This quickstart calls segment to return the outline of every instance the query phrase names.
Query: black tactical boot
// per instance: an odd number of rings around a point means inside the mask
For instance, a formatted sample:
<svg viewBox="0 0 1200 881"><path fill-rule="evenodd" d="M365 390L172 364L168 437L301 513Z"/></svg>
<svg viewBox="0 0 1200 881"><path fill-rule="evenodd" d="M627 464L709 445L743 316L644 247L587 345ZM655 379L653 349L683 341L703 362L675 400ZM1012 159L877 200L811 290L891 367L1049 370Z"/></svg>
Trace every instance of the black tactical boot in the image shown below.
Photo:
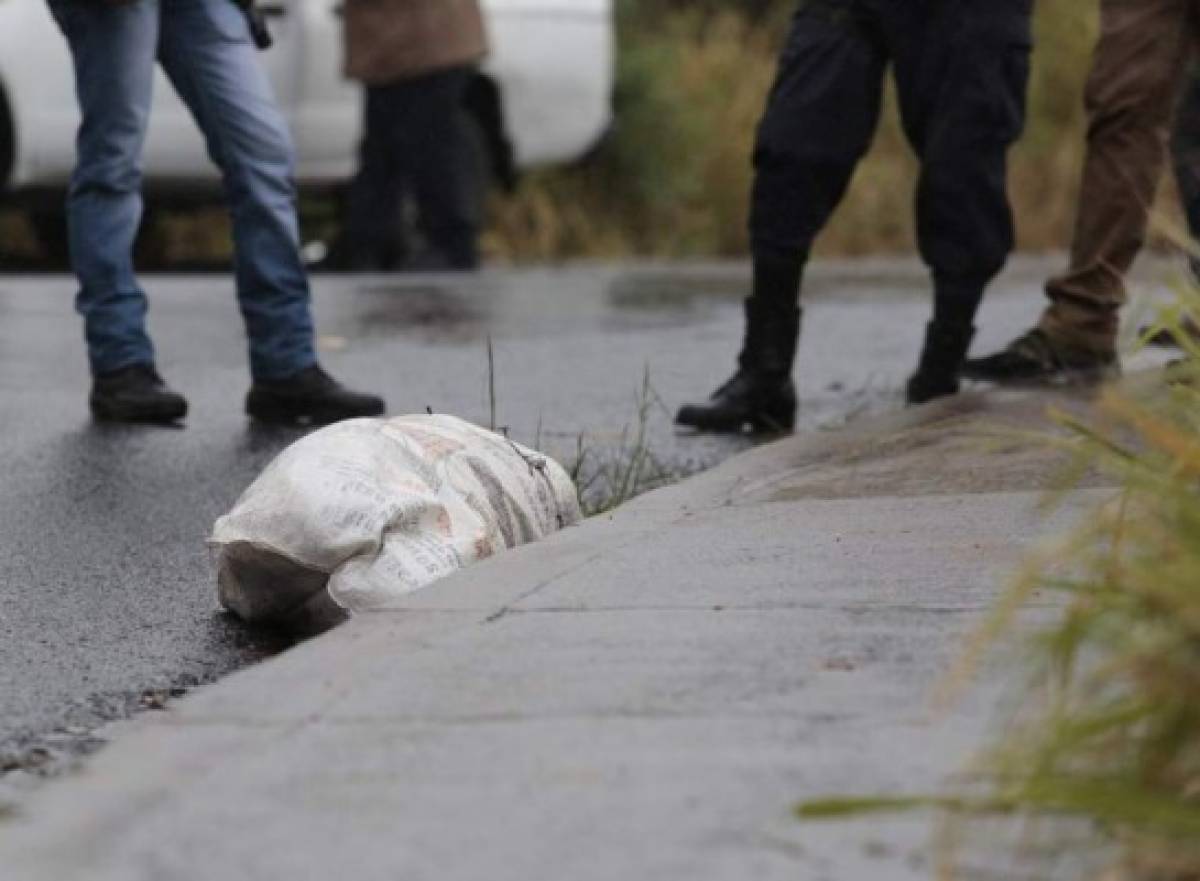
<svg viewBox="0 0 1200 881"><path fill-rule="evenodd" d="M179 394L168 388L152 364L136 364L112 372L95 375L89 401L91 412L96 420L137 423L168 424L177 422L185 417L188 407L186 400Z"/></svg>
<svg viewBox="0 0 1200 881"><path fill-rule="evenodd" d="M385 402L377 396L355 392L344 387L316 364L287 378L269 381L254 381L246 400L246 411L251 417L266 422L294 425L322 425L352 418L381 416L385 410Z"/></svg>
<svg viewBox="0 0 1200 881"><path fill-rule="evenodd" d="M928 324L924 347L917 370L908 382L906 390L906 402L911 405L923 404L936 399L957 394L960 388L960 373L975 332L971 325L950 326L934 321Z"/></svg>
<svg viewBox="0 0 1200 881"><path fill-rule="evenodd" d="M800 310L794 305L777 305L764 300L752 298L746 301L746 335L737 373L716 391L707 403L685 405L679 411L675 420L678 425L711 432L738 433L749 429L754 432L786 432L794 429L797 407L797 397L791 374L799 336Z"/></svg>

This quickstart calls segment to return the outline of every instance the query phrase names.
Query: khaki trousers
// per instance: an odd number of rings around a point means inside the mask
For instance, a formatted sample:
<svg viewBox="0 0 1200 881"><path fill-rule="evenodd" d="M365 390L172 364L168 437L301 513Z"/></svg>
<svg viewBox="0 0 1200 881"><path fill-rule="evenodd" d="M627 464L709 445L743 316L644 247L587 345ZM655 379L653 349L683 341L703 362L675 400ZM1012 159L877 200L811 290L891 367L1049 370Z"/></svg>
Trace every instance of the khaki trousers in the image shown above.
<svg viewBox="0 0 1200 881"><path fill-rule="evenodd" d="M1086 90L1086 103L1089 119L1085 167L1068 272L1048 282L1047 293L1051 301L1039 326L1061 346L1084 352L1110 353L1115 349L1120 307L1126 302L1125 276L1145 243L1151 206L1165 168L1174 108L1186 79L1189 62L1200 46L1200 0L1101 0L1101 32Z"/></svg>

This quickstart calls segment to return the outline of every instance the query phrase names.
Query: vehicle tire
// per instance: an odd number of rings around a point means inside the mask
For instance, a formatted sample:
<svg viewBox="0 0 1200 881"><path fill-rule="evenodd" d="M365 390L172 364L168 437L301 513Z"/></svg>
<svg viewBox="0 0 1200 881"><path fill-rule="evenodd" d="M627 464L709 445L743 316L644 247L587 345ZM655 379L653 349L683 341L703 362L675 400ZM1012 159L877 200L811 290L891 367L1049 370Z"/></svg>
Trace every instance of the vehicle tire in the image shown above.
<svg viewBox="0 0 1200 881"><path fill-rule="evenodd" d="M134 265L140 271L157 271L169 268L170 258L169 240L163 224L163 212L150 204L145 204L143 211L143 216L134 245Z"/></svg>
<svg viewBox="0 0 1200 881"><path fill-rule="evenodd" d="M6 189L10 181L15 161L15 132L12 116L8 102L2 88L0 88L0 193Z"/></svg>
<svg viewBox="0 0 1200 881"><path fill-rule="evenodd" d="M40 206L27 211L29 222L34 232L43 263L45 268L60 271L68 269L70 262L69 239L65 209L60 207Z"/></svg>

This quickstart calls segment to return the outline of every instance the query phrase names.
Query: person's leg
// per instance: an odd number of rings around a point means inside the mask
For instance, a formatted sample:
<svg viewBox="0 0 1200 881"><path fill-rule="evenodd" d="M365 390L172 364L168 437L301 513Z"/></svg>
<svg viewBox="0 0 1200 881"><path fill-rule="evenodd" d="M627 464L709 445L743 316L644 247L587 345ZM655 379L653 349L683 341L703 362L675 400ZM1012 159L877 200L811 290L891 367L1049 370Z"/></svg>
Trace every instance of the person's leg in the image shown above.
<svg viewBox="0 0 1200 881"><path fill-rule="evenodd" d="M210 155L221 170L232 215L238 295L249 338L251 372L256 379L277 379L297 372L316 363L308 281L300 253L291 139L249 34L248 24L238 7L227 0L172 0L164 5L159 61L204 133Z"/></svg>
<svg viewBox="0 0 1200 881"><path fill-rule="evenodd" d="M1101 0L1101 33L1086 91L1089 120L1086 162L1068 273L1049 281L1046 291L1052 302L1039 324L1042 331L1059 345L1108 358L1114 355L1120 309L1126 299L1124 278L1146 239L1149 214L1164 166L1171 121L1193 39L1187 26L1190 0Z"/></svg>
<svg viewBox="0 0 1200 881"><path fill-rule="evenodd" d="M249 338L250 365L254 382L246 407L251 416L281 421L320 422L383 413L383 402L375 396L356 394L340 387L317 366L308 281L300 253L290 138L252 43L246 19L236 5L225 0L172 0L163 7L160 62L204 133L212 159L222 171L233 219L238 295Z"/></svg>
<svg viewBox="0 0 1200 881"><path fill-rule="evenodd" d="M403 173L415 197L419 225L430 248L433 266L441 263L450 269L469 270L479 267L478 238L482 221L480 215L483 198L480 158L463 105L464 97L474 72L472 67L460 67L437 72L397 84L395 96L394 144Z"/></svg>
<svg viewBox="0 0 1200 881"><path fill-rule="evenodd" d="M1032 3L1028 0L972 0L943 6L926 21L916 20L907 12L888 24L896 42L896 70L904 128L922 164L917 193L918 242L922 257L931 270L934 283L934 310L918 370L907 385L910 404L958 392L960 371L974 333L974 320L987 286L1002 269L1014 245L1013 217L1007 194L1007 154L1023 130L1030 65Z"/></svg>
<svg viewBox="0 0 1200 881"><path fill-rule="evenodd" d="M159 21L159 0L141 0L117 6L62 0L55 0L50 6L69 43L75 67L76 88L82 119L77 138L77 162L67 199L71 263L81 285L76 304L84 319L92 373L99 375L154 361L154 351L145 329L146 297L134 275L132 251L142 213L142 152L148 123Z"/></svg>
<svg viewBox="0 0 1200 881"><path fill-rule="evenodd" d="M338 244L338 261L349 270L389 270L397 263L401 247L400 208L403 191L401 173L392 136L394 128L392 105L395 85L367 86L364 91L364 132L359 151L359 167L348 191L344 226Z"/></svg>
<svg viewBox="0 0 1200 881"><path fill-rule="evenodd" d="M738 431L748 424L758 428L790 429L794 423L796 403L791 377L799 327L798 295L803 269L814 240L842 198L857 163L868 148L878 120L887 57L876 27L876 17L861 0L806 0L795 16L759 130L754 155L755 178L751 195L750 229L754 268L753 291L746 304L746 334L737 375L718 390L708 404L683 406L675 420L680 424L713 431Z"/></svg>
<svg viewBox="0 0 1200 881"><path fill-rule="evenodd" d="M159 21L159 0L138 0L117 6L55 0L49 5L71 48L82 120L77 139L77 161L68 196L68 219L71 263L81 286L75 303L84 320L93 383L88 403L96 419L138 422L174 422L186 416L187 404L183 397L168 389L154 367L155 352L145 329L146 297L134 275L132 252L141 216L142 151L148 122Z"/></svg>
<svg viewBox="0 0 1200 881"><path fill-rule="evenodd" d="M1101 0L1101 32L1085 94L1089 118L1085 166L1068 272L1046 284L1050 303L1038 325L993 355L968 361L963 373L973 379L996 382L1099 381L1119 370L1116 350L1120 308L1126 298L1124 278L1145 241L1150 210L1164 166L1172 114L1196 37L1191 23L1196 0Z"/></svg>

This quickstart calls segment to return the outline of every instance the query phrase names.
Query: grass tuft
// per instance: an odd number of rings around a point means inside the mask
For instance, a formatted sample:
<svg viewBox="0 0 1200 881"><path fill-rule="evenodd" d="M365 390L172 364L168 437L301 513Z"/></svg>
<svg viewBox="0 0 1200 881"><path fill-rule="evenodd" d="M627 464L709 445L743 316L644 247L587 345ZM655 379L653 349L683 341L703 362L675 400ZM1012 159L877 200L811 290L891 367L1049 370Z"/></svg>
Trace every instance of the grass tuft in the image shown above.
<svg viewBox="0 0 1200 881"><path fill-rule="evenodd" d="M689 472L666 462L653 452L649 438L650 421L655 410L669 412L651 382L648 365L644 370L642 383L635 400L635 418L633 426L625 426L615 448L607 449L588 445L585 436L579 437L575 460L569 470L579 490L585 515L594 516L607 513L640 494L671 484L687 476Z"/></svg>
<svg viewBox="0 0 1200 881"><path fill-rule="evenodd" d="M616 445L592 443L584 433L577 436L574 457L564 460L566 469L576 488L585 517L609 512L640 494L671 484L690 475L693 469L670 465L653 451L650 439L651 420L655 411L660 411L670 416L670 412L651 382L649 365L644 368L642 382L634 401L634 421L623 427ZM494 342L490 335L486 338L486 380L490 430L509 436L508 426L498 424L497 372ZM544 432L543 415L539 412L532 445L533 450L541 451Z"/></svg>

